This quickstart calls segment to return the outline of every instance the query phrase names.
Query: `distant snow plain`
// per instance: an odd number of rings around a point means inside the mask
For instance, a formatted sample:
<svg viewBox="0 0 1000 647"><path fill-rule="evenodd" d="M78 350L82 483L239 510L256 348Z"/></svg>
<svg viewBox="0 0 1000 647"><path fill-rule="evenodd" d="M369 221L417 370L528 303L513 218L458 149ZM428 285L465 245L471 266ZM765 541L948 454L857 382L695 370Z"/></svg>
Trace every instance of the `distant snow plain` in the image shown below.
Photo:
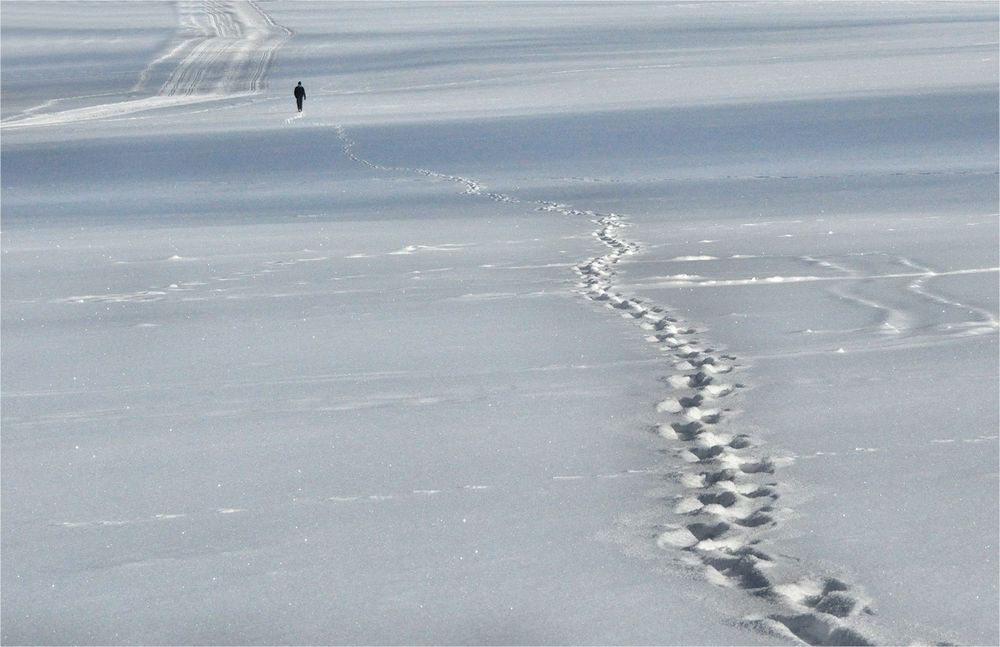
<svg viewBox="0 0 1000 647"><path fill-rule="evenodd" d="M2 630L6 644L817 644L998 643L998 9L996 3L347 3L256 0L252 2L9 2L2 4ZM291 91L298 80L308 89L305 112L296 113Z"/></svg>

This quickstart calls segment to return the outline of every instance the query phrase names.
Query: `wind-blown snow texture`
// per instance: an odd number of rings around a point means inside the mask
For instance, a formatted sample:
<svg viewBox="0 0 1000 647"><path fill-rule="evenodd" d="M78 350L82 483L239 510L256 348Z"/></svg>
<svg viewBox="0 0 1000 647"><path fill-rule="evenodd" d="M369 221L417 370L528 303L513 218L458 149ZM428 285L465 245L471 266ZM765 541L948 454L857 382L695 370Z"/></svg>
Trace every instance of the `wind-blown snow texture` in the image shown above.
<svg viewBox="0 0 1000 647"><path fill-rule="evenodd" d="M997 5L990 3L354 4L255 2L5 3L2 8L3 328L2 636L4 643L206 643L803 644L998 643L998 168ZM304 114L295 113L291 90L298 80L308 88Z"/></svg>

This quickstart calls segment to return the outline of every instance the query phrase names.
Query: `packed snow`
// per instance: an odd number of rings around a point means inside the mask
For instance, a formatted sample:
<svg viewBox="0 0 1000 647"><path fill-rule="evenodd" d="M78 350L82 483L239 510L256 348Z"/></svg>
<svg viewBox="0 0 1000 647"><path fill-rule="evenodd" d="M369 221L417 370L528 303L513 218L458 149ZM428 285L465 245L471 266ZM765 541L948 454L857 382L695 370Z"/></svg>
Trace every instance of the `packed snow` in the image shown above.
<svg viewBox="0 0 1000 647"><path fill-rule="evenodd" d="M994 3L372 3L220 0L211 2L9 2L2 5L2 621L0 641L14 644L998 644L998 576L998 309L998 6ZM297 113L291 88L306 86L305 110Z"/></svg>

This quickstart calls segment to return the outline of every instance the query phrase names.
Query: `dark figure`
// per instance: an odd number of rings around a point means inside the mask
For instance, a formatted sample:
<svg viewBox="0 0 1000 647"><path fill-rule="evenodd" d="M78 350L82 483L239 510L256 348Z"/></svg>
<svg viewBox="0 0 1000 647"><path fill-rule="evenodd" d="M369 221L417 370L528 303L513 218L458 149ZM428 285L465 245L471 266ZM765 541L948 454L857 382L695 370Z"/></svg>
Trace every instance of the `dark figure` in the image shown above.
<svg viewBox="0 0 1000 647"><path fill-rule="evenodd" d="M297 104L298 112L302 112L303 102L306 97L306 92L300 81L294 90L294 94Z"/></svg>

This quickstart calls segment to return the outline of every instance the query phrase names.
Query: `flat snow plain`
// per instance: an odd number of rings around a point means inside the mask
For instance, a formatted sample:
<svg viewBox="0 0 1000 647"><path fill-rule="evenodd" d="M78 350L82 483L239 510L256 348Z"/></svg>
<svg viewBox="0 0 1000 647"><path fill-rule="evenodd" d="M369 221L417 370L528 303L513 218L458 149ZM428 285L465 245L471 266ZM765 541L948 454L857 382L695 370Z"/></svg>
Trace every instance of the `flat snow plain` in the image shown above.
<svg viewBox="0 0 1000 647"><path fill-rule="evenodd" d="M57 644L815 644L998 643L998 9L994 3L513 4L257 2L10 2L2 6L2 642ZM305 113L296 114L290 90L298 80L308 88Z"/></svg>

